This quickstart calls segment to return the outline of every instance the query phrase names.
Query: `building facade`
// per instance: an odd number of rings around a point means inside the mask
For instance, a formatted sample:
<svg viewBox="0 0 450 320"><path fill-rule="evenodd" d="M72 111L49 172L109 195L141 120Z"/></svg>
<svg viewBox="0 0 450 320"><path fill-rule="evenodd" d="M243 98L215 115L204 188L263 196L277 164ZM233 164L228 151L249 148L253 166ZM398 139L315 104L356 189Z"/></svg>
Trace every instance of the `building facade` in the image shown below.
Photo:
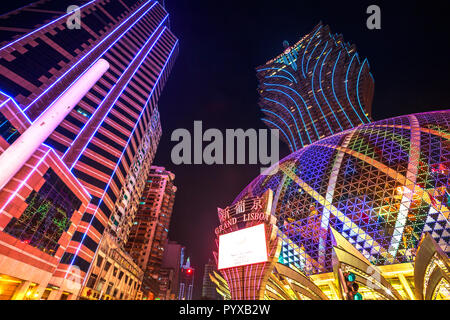
<svg viewBox="0 0 450 320"><path fill-rule="evenodd" d="M126 246L127 250L137 263L145 272L143 288L144 293L150 289L145 286L145 282L151 278L159 280L159 272L162 264L164 252L164 246L167 239L169 226L177 188L174 184L175 175L163 167L152 166L149 173L137 213L130 232L130 236ZM157 296L158 292L153 290L153 295Z"/></svg>
<svg viewBox="0 0 450 320"><path fill-rule="evenodd" d="M401 116L371 123L325 138L289 155L278 163L279 170L274 175L260 175L246 187L230 206L219 211L220 225L216 230L219 239L219 270L227 282L232 299L347 299L344 274L353 273L363 299L450 299L448 288L448 257L450 253L450 226L448 218L450 203L449 179L450 175L450 110ZM261 242L254 237L246 256L252 253L254 248L268 248L263 261L242 265L238 263L221 265L221 237L248 229L256 225L264 225L265 237ZM241 241L239 246L232 246L234 258L246 241ZM260 198L265 211L253 204ZM273 199L272 203L263 199Z"/></svg>
<svg viewBox="0 0 450 320"><path fill-rule="evenodd" d="M195 270L194 268L190 266L190 260L189 256L186 260L186 263L182 265L180 272L180 276L178 296L178 300L192 300L193 298L194 283L195 275Z"/></svg>
<svg viewBox="0 0 450 320"><path fill-rule="evenodd" d="M175 300L178 298L180 278L181 269L184 263L184 257L185 247L179 244L175 241L171 241L167 240L164 248L164 252L161 269L159 273L160 277L160 283L159 298L163 300Z"/></svg>
<svg viewBox="0 0 450 320"><path fill-rule="evenodd" d="M205 264L204 268L204 272L202 282L202 299L213 300L221 300L223 299L221 295L217 292L216 288L216 284L211 280L211 275L213 275L213 272L217 270L216 266L213 260L209 259L207 264Z"/></svg>
<svg viewBox="0 0 450 320"><path fill-rule="evenodd" d="M284 52L256 69L259 83L258 89L260 97L259 104L264 115L263 121L269 128L281 130L280 137L289 147L292 152L323 138L371 121L370 117L374 90L374 82L367 59L360 58L354 45L345 42L341 34L332 34L329 27L320 23L292 47L286 41Z"/></svg>
<svg viewBox="0 0 450 320"><path fill-rule="evenodd" d="M74 299L86 284L88 271L98 252L98 247L105 230L120 246L127 241L130 229L161 132L157 101L172 68L178 52L178 41L168 28L168 12L156 1L138 1L134 0L56 1L40 1L2 16L0 59L0 162L5 169L0 179L0 275L13 279L17 285L6 298L22 298L28 294L37 299L44 295L53 299L62 298Z"/></svg>

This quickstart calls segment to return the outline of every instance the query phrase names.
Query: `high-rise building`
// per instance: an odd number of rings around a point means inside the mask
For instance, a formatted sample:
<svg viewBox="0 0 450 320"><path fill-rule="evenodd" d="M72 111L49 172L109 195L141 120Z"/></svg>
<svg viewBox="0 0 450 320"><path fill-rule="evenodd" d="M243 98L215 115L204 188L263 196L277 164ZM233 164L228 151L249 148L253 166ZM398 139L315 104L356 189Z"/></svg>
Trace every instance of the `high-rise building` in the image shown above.
<svg viewBox="0 0 450 320"><path fill-rule="evenodd" d="M345 42L341 34L332 34L329 27L319 23L311 32L300 39L295 45L291 46L286 42L284 52L261 66L257 67L260 99L259 104L264 115L262 119L268 127L280 130L280 138L289 146L291 153L324 137L370 122L371 107L374 91L374 82L367 59L360 58L354 45Z"/></svg>
<svg viewBox="0 0 450 320"><path fill-rule="evenodd" d="M190 258L188 257L185 264L181 267L179 287L178 300L192 300L194 283L195 274L195 270L194 268L190 266Z"/></svg>
<svg viewBox="0 0 450 320"><path fill-rule="evenodd" d="M151 278L155 279L159 279L159 272L163 261L164 247L166 241L176 192L177 188L174 184L175 175L163 167L152 166L150 170L137 212L126 247L128 251L138 264L145 271L143 286L144 295L148 290L145 286L146 280ZM154 296L158 296L158 292L152 292Z"/></svg>
<svg viewBox="0 0 450 320"><path fill-rule="evenodd" d="M174 300L178 298L179 286L180 275L181 269L184 263L184 257L185 247L181 245L174 241L166 240L164 248L164 253L161 268L159 273L160 277L160 283L159 298L165 300Z"/></svg>
<svg viewBox="0 0 450 320"><path fill-rule="evenodd" d="M207 264L205 264L204 268L204 272L202 282L202 299L217 300L221 300L223 299L221 295L217 292L216 288L216 284L211 280L211 274L213 274L213 271L217 271L216 265L212 259L209 259Z"/></svg>
<svg viewBox="0 0 450 320"><path fill-rule="evenodd" d="M107 230L120 247L126 242L161 132L157 102L178 53L178 41L168 28L168 12L156 1L123 0L115 1L50 0L37 2L1 16L0 41L0 217L0 275L9 279L7 293L2 298L46 297L50 299L73 299L84 285L102 236Z"/></svg>

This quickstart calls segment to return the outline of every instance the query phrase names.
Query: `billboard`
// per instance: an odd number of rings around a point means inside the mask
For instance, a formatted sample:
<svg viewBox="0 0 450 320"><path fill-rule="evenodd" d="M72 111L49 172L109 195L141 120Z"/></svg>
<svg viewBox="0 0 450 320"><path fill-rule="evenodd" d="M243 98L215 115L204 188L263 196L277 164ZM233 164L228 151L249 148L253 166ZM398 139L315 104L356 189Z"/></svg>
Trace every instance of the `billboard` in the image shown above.
<svg viewBox="0 0 450 320"><path fill-rule="evenodd" d="M265 230L264 224L260 224L255 226L225 234L219 236L219 249L218 270L222 269L264 262L268 261L267 252Z"/></svg>

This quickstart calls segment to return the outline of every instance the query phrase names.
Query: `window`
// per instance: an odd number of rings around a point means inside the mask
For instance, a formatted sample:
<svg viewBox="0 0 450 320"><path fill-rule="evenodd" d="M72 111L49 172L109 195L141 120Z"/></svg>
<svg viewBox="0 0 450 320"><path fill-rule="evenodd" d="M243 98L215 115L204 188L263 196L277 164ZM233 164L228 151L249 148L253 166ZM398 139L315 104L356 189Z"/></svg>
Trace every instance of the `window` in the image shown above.
<svg viewBox="0 0 450 320"><path fill-rule="evenodd" d="M71 223L70 219L75 211L79 209L82 203L51 168L44 175L45 182L42 186L39 191L32 191L25 201L28 205L19 218L13 217L3 231L30 245L48 254L54 256L59 246L58 241L64 232L67 231Z"/></svg>
<svg viewBox="0 0 450 320"><path fill-rule="evenodd" d="M97 263L95 264L99 267L102 265L103 261L103 257L101 257L100 254L97 258Z"/></svg>
<svg viewBox="0 0 450 320"><path fill-rule="evenodd" d="M91 274L91 275L86 285L86 286L90 288L94 288L94 286L98 276L95 274Z"/></svg>

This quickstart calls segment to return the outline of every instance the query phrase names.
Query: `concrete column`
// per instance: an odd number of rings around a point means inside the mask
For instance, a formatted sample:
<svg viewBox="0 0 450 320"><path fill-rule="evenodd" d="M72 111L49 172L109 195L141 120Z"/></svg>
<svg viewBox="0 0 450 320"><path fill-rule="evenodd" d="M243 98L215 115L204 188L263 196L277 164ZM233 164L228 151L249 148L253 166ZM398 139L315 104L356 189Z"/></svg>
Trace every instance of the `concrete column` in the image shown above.
<svg viewBox="0 0 450 320"><path fill-rule="evenodd" d="M33 300L40 300L47 286L47 283L43 284L40 284L34 288L30 298Z"/></svg>
<svg viewBox="0 0 450 320"><path fill-rule="evenodd" d="M62 292L62 290L54 289L53 288L49 295L47 300L59 300L61 296Z"/></svg>
<svg viewBox="0 0 450 320"><path fill-rule="evenodd" d="M12 300L24 300L26 293L31 283L30 281L24 281L23 283L18 286L11 299Z"/></svg>
<svg viewBox="0 0 450 320"><path fill-rule="evenodd" d="M86 94L109 68L109 63L103 59L99 59L93 66L86 71L60 97L45 110L21 136L0 155L0 185L0 190L4 187L22 167L39 147L50 135Z"/></svg>

